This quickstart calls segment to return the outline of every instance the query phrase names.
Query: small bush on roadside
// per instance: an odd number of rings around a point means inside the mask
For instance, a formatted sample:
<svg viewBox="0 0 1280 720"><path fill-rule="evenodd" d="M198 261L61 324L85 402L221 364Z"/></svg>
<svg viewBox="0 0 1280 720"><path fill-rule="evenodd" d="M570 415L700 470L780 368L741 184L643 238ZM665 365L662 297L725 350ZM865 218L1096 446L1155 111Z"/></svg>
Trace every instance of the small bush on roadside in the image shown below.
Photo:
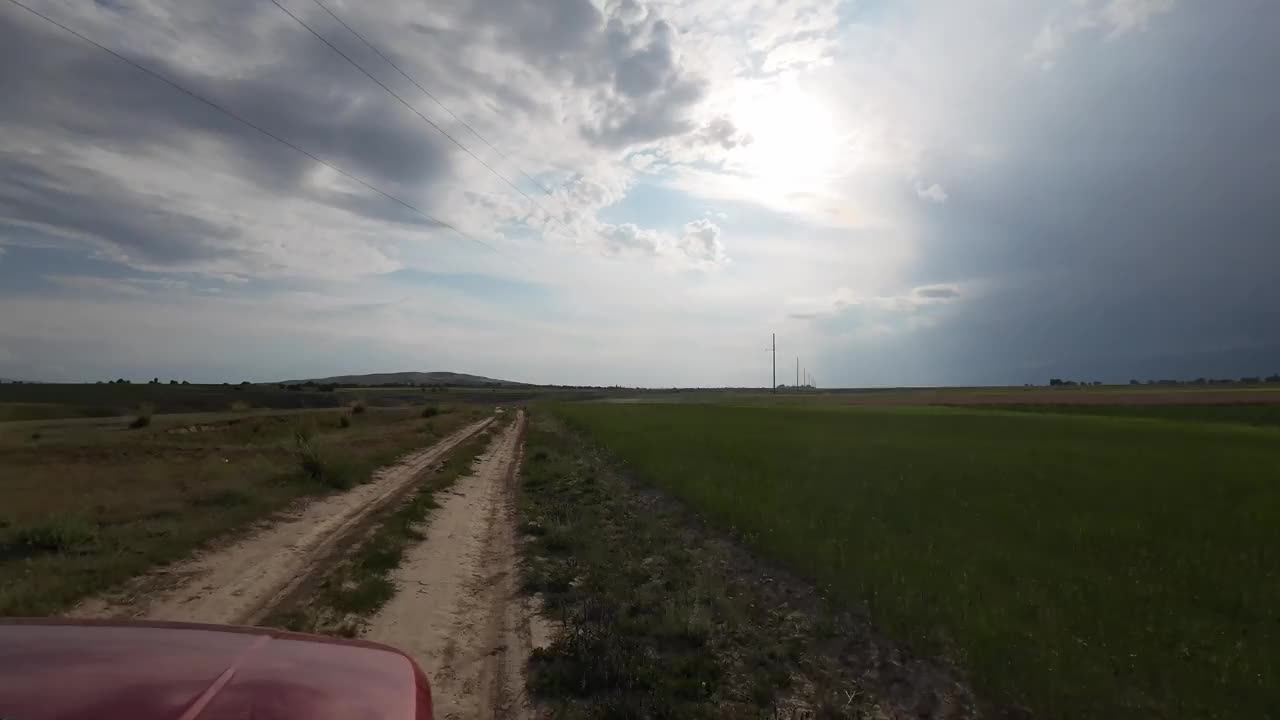
<svg viewBox="0 0 1280 720"><path fill-rule="evenodd" d="M361 414L366 412L367 407L363 401L357 401L352 404L351 411L352 414Z"/></svg>
<svg viewBox="0 0 1280 720"><path fill-rule="evenodd" d="M339 417L338 427L343 429L351 427L351 416L344 414Z"/></svg>
<svg viewBox="0 0 1280 720"><path fill-rule="evenodd" d="M98 529L96 525L78 517L53 517L13 528L6 532L4 541L0 546L0 555L15 554L22 556L46 552L70 552L83 549L96 543L98 536Z"/></svg>
<svg viewBox="0 0 1280 720"><path fill-rule="evenodd" d="M133 421L130 421L129 428L134 429L139 429L147 427L151 424L152 417L154 413L154 408L149 404L145 404L140 407L138 412Z"/></svg>
<svg viewBox="0 0 1280 720"><path fill-rule="evenodd" d="M439 408L435 406L426 406L421 412L421 418L429 418L434 417L440 414Z"/></svg>
<svg viewBox="0 0 1280 720"><path fill-rule="evenodd" d="M355 484L355 472L352 466L337 456L325 451L309 433L300 429L295 435L293 454L301 475L306 479L334 489L348 489Z"/></svg>

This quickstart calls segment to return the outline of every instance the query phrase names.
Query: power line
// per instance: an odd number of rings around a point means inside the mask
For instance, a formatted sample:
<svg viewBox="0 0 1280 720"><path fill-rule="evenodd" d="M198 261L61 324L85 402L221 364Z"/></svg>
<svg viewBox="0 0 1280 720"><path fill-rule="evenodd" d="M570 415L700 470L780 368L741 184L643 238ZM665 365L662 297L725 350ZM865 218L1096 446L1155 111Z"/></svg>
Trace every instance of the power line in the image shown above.
<svg viewBox="0 0 1280 720"><path fill-rule="evenodd" d="M552 192L512 160L448 107L410 75L320 0L311 0L318 6L413 85L502 159L510 163L530 182L542 190L546 195L551 196Z"/></svg>
<svg viewBox="0 0 1280 720"><path fill-rule="evenodd" d="M377 84L408 109L433 128L439 132L483 166L491 173L502 180L510 187L544 212L550 219L555 219L554 215L510 180L495 169L433 121L428 118L410 104L386 84L376 78L330 41L324 37L289 10L277 0L269 0L278 8L367 77Z"/></svg>
<svg viewBox="0 0 1280 720"><path fill-rule="evenodd" d="M433 216L410 203L386 192L369 182L322 159L314 154L244 118L221 105L200 95L169 78L95 41L67 26L17 0L7 0L12 4L38 17L94 47L137 69L269 138L286 146L320 164L407 208L433 223L449 229L461 236L494 252L498 252L494 247L464 232L455 226Z"/></svg>

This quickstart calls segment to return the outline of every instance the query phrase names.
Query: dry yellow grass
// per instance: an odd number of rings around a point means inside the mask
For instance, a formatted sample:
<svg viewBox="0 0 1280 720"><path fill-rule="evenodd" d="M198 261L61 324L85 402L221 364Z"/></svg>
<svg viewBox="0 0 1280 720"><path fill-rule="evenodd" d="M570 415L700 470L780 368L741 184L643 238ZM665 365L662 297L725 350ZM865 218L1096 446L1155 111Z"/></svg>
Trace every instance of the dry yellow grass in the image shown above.
<svg viewBox="0 0 1280 720"><path fill-rule="evenodd" d="M88 594L116 584L155 565L180 558L202 544L279 509L299 497L327 492L340 482L318 482L301 472L294 439L301 431L343 475L342 482L361 482L378 466L411 449L428 445L469 419L470 412L453 412L423 421L418 408L374 409L357 417L345 429L338 424L344 410L210 416L156 416L151 426L132 430L118 422L108 424L74 421L0 424L0 615L45 615L58 612Z"/></svg>

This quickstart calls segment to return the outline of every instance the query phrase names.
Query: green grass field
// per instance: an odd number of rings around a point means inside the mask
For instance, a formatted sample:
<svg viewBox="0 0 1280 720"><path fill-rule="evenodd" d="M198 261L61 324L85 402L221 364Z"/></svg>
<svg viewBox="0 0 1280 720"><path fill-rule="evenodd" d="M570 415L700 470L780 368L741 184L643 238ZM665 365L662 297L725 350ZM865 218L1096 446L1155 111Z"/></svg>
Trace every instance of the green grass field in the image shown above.
<svg viewBox="0 0 1280 720"><path fill-rule="evenodd" d="M1014 404L981 406L988 409L1023 412L1155 419L1198 423L1207 422L1239 423L1247 425L1280 427L1280 403L1255 403L1253 404L1166 405L1040 404Z"/></svg>
<svg viewBox="0 0 1280 720"><path fill-rule="evenodd" d="M612 450L643 479L682 498L715 523L732 528L759 552L814 579L843 602L867 608L874 623L912 648L950 658L968 673L980 695L996 706L1026 706L1039 718L1276 718L1280 704L1280 430L1240 425L947 408L770 408L679 405L580 404L560 406L559 413Z"/></svg>

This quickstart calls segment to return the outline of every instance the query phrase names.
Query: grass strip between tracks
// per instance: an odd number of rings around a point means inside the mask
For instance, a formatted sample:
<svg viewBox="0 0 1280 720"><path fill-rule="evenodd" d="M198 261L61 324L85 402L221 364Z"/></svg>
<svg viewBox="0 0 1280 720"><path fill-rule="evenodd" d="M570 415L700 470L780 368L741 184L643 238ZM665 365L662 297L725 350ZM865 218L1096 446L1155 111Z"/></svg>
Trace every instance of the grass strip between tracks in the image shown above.
<svg viewBox="0 0 1280 720"><path fill-rule="evenodd" d="M310 590L297 600L278 607L267 617L263 624L298 631L353 637L358 635L369 618L394 597L397 589L392 576L413 544L425 540L425 529L431 511L439 507L434 494L449 487L459 478L471 472L475 461L505 427L505 421L495 421L489 428L455 448L441 464L426 471L417 486L405 500L386 509L375 519L375 525L354 550L306 587Z"/></svg>

